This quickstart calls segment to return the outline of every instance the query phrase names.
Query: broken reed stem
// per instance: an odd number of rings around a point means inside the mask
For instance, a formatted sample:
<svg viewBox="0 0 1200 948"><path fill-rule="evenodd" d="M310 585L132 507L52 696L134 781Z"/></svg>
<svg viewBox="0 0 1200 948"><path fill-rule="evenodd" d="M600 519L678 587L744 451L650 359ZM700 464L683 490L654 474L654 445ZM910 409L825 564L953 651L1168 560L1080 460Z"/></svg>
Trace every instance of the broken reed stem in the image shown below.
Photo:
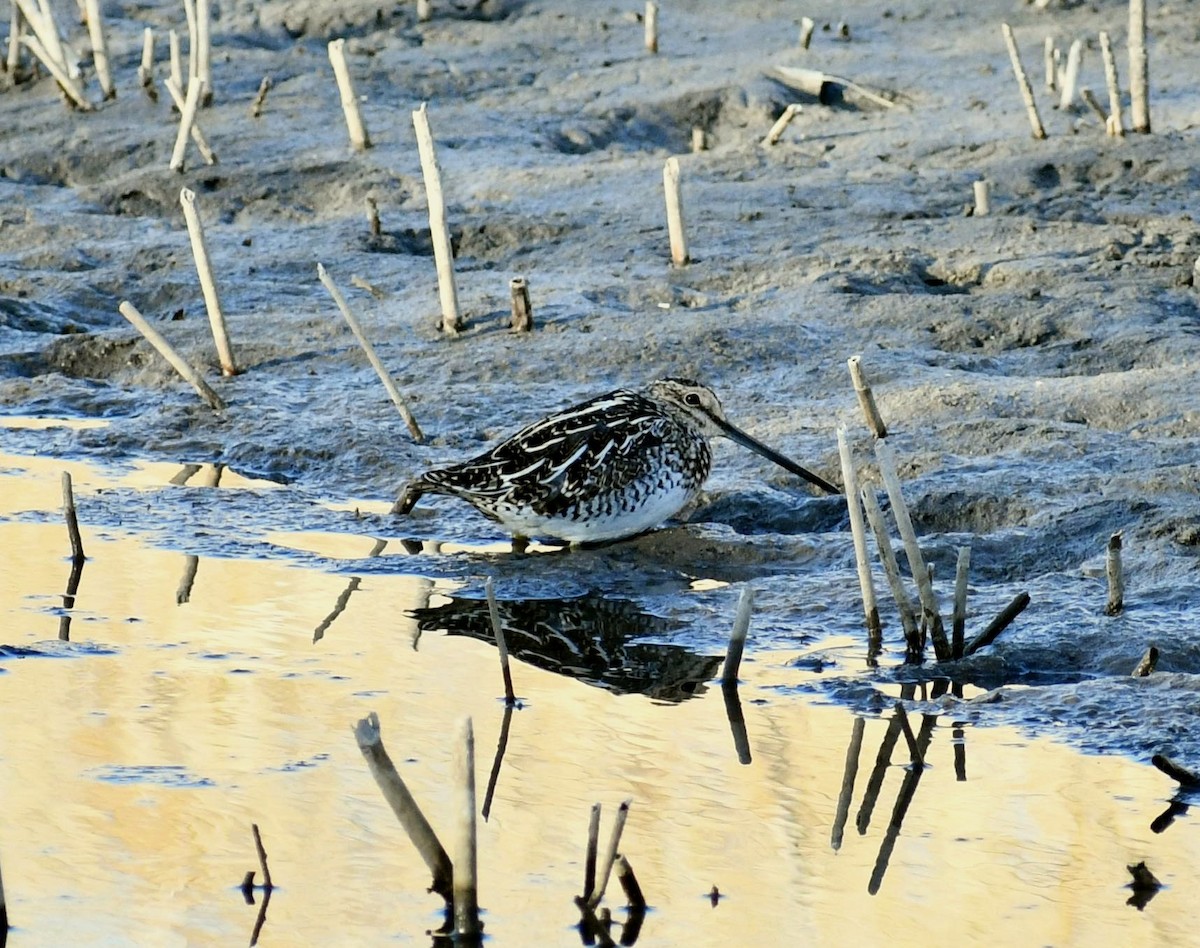
<svg viewBox="0 0 1200 948"><path fill-rule="evenodd" d="M1102 125L1107 129L1108 125L1108 116L1090 88L1083 85L1079 90L1080 97L1084 102L1096 115L1099 119Z"/></svg>
<svg viewBox="0 0 1200 948"><path fill-rule="evenodd" d="M1106 574L1108 590L1107 600L1104 612L1108 616L1116 616L1122 612L1124 605L1124 584L1122 558L1122 534L1118 532L1111 535L1107 545L1106 554Z"/></svg>
<svg viewBox="0 0 1200 948"><path fill-rule="evenodd" d="M328 43L328 54L335 76L352 148L357 151L362 151L372 146L363 122L346 59L344 39L337 39Z"/></svg>
<svg viewBox="0 0 1200 948"><path fill-rule="evenodd" d="M452 898L454 874L450 858L396 770L382 742L379 719L376 713L372 712L367 717L358 721L354 731L358 745L380 790L432 874L431 891L436 892L449 902Z"/></svg>
<svg viewBox="0 0 1200 948"><path fill-rule="evenodd" d="M1187 768L1164 755L1153 755L1151 762L1155 767L1185 787L1191 789L1200 787L1200 774Z"/></svg>
<svg viewBox="0 0 1200 948"><path fill-rule="evenodd" d="M177 31L173 29L168 31L169 61L169 77L181 94L185 88L180 37ZM182 111L182 104L177 102L175 107ZM182 96L186 100L186 92Z"/></svg>
<svg viewBox="0 0 1200 948"><path fill-rule="evenodd" d="M93 55L93 61L97 77L105 100L116 98L116 90L110 71L108 50L99 0L86 0L86 18Z"/></svg>
<svg viewBox="0 0 1200 948"><path fill-rule="evenodd" d="M417 0L416 7L416 16L418 22L427 22L432 19L433 11L432 0Z"/></svg>
<svg viewBox="0 0 1200 948"><path fill-rule="evenodd" d="M1067 110L1074 101L1079 72L1081 67L1083 47L1082 41L1076 40L1072 42L1068 52L1059 101L1060 110Z"/></svg>
<svg viewBox="0 0 1200 948"><path fill-rule="evenodd" d="M968 581L971 549L968 545L958 549L956 568L955 593L952 617L952 634L951 649L953 658L958 659L963 657Z"/></svg>
<svg viewBox="0 0 1200 948"><path fill-rule="evenodd" d="M517 277L510 280L511 308L511 314L510 331L515 332L531 332L533 328L533 321L528 282L525 277Z"/></svg>
<svg viewBox="0 0 1200 948"><path fill-rule="evenodd" d="M250 109L250 116L255 119L260 117L264 106L267 95L273 85L272 77L269 75L264 75Z"/></svg>
<svg viewBox="0 0 1200 948"><path fill-rule="evenodd" d="M382 227L377 202L374 197L366 196L365 203L367 214L369 231L371 238L379 238L382 234Z"/></svg>
<svg viewBox="0 0 1200 948"><path fill-rule="evenodd" d="M37 59L43 63L56 81L64 93L76 107L82 111L91 111L93 107L84 95L78 83L71 79L65 68L60 61L56 60L36 36L26 33L22 35L21 41Z"/></svg>
<svg viewBox="0 0 1200 948"><path fill-rule="evenodd" d="M1149 133L1151 129L1149 105L1148 55L1146 48L1146 20L1144 0L1129 0L1129 23L1128 42L1130 66L1131 122L1132 131L1139 133Z"/></svg>
<svg viewBox="0 0 1200 948"><path fill-rule="evenodd" d="M256 823L252 823L252 830L255 846L261 869L263 878L263 883L262 888L269 892L274 888L271 878L267 860L267 855L263 845L259 828Z"/></svg>
<svg viewBox="0 0 1200 948"><path fill-rule="evenodd" d="M783 112L773 125L762 141L762 145L767 147L775 145L779 140L794 117L802 111L802 106L796 102L786 106Z"/></svg>
<svg viewBox="0 0 1200 948"><path fill-rule="evenodd" d="M683 205L680 182L680 168L678 158L672 157L665 162L663 176L669 238L672 261L675 266L685 266L690 260L685 232Z"/></svg>
<svg viewBox="0 0 1200 948"><path fill-rule="evenodd" d="M898 609L908 652L915 657L920 653L921 646L917 620L907 591L904 586L888 532L884 516L879 506L875 491L871 488L863 488L860 492L867 518L875 535L880 559Z"/></svg>
<svg viewBox="0 0 1200 948"><path fill-rule="evenodd" d="M939 662L951 659L950 646L945 634L936 596L903 495L892 450L886 441L880 440L874 445L881 475L890 500L897 527L904 545L911 572L917 585L925 619L929 624L936 657Z"/></svg>
<svg viewBox="0 0 1200 948"><path fill-rule="evenodd" d="M189 45L187 79L188 88L198 74L198 26L195 0L183 0Z"/></svg>
<svg viewBox="0 0 1200 948"><path fill-rule="evenodd" d="M211 21L210 0L195 0L195 11L196 23L194 57L196 78L202 83L202 105L207 106L211 104L213 97L211 66Z"/></svg>
<svg viewBox="0 0 1200 948"><path fill-rule="evenodd" d="M646 51L652 54L658 54L658 5L652 0L647 0L644 16L644 43Z"/></svg>
<svg viewBox="0 0 1200 948"><path fill-rule="evenodd" d="M19 4L12 2L11 7L9 40L5 66L8 73L15 78L20 65L20 49L25 23Z"/></svg>
<svg viewBox="0 0 1200 948"><path fill-rule="evenodd" d="M412 113L424 183L426 190L431 233L438 279L439 297L442 315L441 329L448 334L455 335L462 329L454 267L453 253L447 220L440 170L428 117L427 103L422 103L419 109Z"/></svg>
<svg viewBox="0 0 1200 948"><path fill-rule="evenodd" d="M452 862L453 874L454 930L456 938L475 937L481 932L477 895L476 799L474 763L474 739L472 719L468 717L461 722L454 760L454 774L452 778L457 795L455 855Z"/></svg>
<svg viewBox="0 0 1200 948"><path fill-rule="evenodd" d="M974 200L973 215L977 217L986 216L990 214L990 193L989 183L985 180L978 180L973 183L973 196Z"/></svg>
<svg viewBox="0 0 1200 948"><path fill-rule="evenodd" d="M1046 139L1046 133L1039 115L1031 86L1020 60L1019 52L1010 26L1006 23L1002 23L1002 31L1008 50L1012 66L1027 113L1034 139Z"/></svg>
<svg viewBox="0 0 1200 948"><path fill-rule="evenodd" d="M810 46L815 26L814 20L806 16L801 18L798 42L801 49L808 50Z"/></svg>
<svg viewBox="0 0 1200 948"><path fill-rule="evenodd" d="M195 119L195 114L190 124L189 131L190 136L200 152L206 164L213 165L217 163L217 157ZM186 99L181 88L173 78L166 78L163 83L172 101L182 114L186 108Z"/></svg>
<svg viewBox="0 0 1200 948"><path fill-rule="evenodd" d="M996 617L982 633L964 647L964 657L973 654L993 642L1030 603L1030 597L1028 593L1023 591L1014 598Z"/></svg>
<svg viewBox="0 0 1200 948"><path fill-rule="evenodd" d="M1048 35L1044 38L1043 61L1045 76L1045 87L1047 91L1054 92L1057 87L1056 73L1057 73L1056 51L1053 36Z"/></svg>
<svg viewBox="0 0 1200 948"><path fill-rule="evenodd" d="M645 897L630 864L624 855L619 855L616 862L617 878L625 894L628 907L633 912L645 911L646 905Z"/></svg>
<svg viewBox="0 0 1200 948"><path fill-rule="evenodd" d="M882 631L866 540L866 531L854 465L844 426L839 426L837 430L837 441L842 472L845 497L849 514L850 524L870 650L875 652L881 643Z"/></svg>
<svg viewBox="0 0 1200 948"><path fill-rule="evenodd" d="M85 558L73 493L71 473L63 471L61 479L64 515L68 531L72 553L72 558L75 563L82 563Z"/></svg>
<svg viewBox="0 0 1200 948"><path fill-rule="evenodd" d="M153 31L149 26L143 29L143 43L141 59L138 71L139 82L152 101L157 101L157 92L154 85L154 74L153 70L154 58L154 40Z"/></svg>
<svg viewBox="0 0 1200 948"><path fill-rule="evenodd" d="M330 294L342 315L386 390L413 438L416 442L421 443L424 439L424 435L415 418L408 408L390 375L379 358L359 322L349 307L339 289L322 264L318 263L317 267L319 279Z"/></svg>
<svg viewBox="0 0 1200 948"><path fill-rule="evenodd" d="M619 847L620 840L632 801L631 797L620 804L614 822L608 845L606 850L597 875L597 884L588 897L587 906L594 910L603 897Z"/></svg>
<svg viewBox="0 0 1200 948"><path fill-rule="evenodd" d="M704 151L708 149L708 135L703 126L692 126L691 133L691 149L692 153L696 153Z"/></svg>
<svg viewBox="0 0 1200 948"><path fill-rule="evenodd" d="M239 373L233 356L215 279L213 275L204 232L195 204L195 192L183 187L180 194L180 201L183 209L197 271L223 375L230 377ZM193 92L189 88L188 103L192 109ZM195 88L202 88L203 82L197 78Z"/></svg>
<svg viewBox="0 0 1200 948"><path fill-rule="evenodd" d="M186 147L200 102L204 84L199 79L193 79L190 83L181 113L180 123L169 167L171 171L182 172L184 168Z"/></svg>
<svg viewBox="0 0 1200 948"><path fill-rule="evenodd" d="M877 438L885 438L887 434L887 429L880 414L872 391L861 365L861 357L856 355L847 360L847 364L858 401L867 423L868 427Z"/></svg>
<svg viewBox="0 0 1200 948"><path fill-rule="evenodd" d="M122 301L119 306L119 311L154 347L171 365L183 379L187 381L214 410L222 410L227 406L218 394L206 383L193 366L184 359L129 301Z"/></svg>
<svg viewBox="0 0 1200 948"><path fill-rule="evenodd" d="M1109 135L1120 137L1124 135L1123 113L1117 67L1109 35L1106 31L1100 31L1099 39L1109 101L1109 112L1106 122L1106 130Z"/></svg>
<svg viewBox="0 0 1200 948"><path fill-rule="evenodd" d="M590 813L587 842L585 854L585 874L582 901L586 902L590 898L595 887L599 830L601 814L601 804L598 802L593 804Z"/></svg>
<svg viewBox="0 0 1200 948"><path fill-rule="evenodd" d="M1132 672L1130 677L1148 677L1155 670L1159 656L1159 650L1154 646L1150 646Z"/></svg>
<svg viewBox="0 0 1200 948"><path fill-rule="evenodd" d="M722 674L722 683L736 683L749 626L754 598L754 593L752 587L746 586L742 590L739 598L735 620L728 644L726 657Z"/></svg>
<svg viewBox="0 0 1200 948"><path fill-rule="evenodd" d="M490 619L499 655L505 692L505 703L509 706L515 705L516 701L511 674L509 654L504 631L499 615L498 606L495 595L493 578L489 575L485 581L485 593L488 605Z"/></svg>

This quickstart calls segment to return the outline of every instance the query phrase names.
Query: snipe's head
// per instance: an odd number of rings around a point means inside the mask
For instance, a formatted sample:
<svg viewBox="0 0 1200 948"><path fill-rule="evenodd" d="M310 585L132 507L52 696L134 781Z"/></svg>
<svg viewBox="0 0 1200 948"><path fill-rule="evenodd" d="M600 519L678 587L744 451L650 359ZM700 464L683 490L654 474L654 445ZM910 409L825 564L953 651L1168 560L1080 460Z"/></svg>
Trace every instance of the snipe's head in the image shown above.
<svg viewBox="0 0 1200 948"><path fill-rule="evenodd" d="M706 386L692 380L672 377L656 380L647 387L646 393L650 398L666 407L706 438L725 437L767 459L832 494L842 493L837 486L810 472L783 455L744 432L728 420L715 393Z"/></svg>
<svg viewBox="0 0 1200 948"><path fill-rule="evenodd" d="M704 385L689 379L673 377L655 380L647 388L646 393L654 401L662 404L705 437L710 438L728 436L727 430L729 425L717 396L711 389Z"/></svg>

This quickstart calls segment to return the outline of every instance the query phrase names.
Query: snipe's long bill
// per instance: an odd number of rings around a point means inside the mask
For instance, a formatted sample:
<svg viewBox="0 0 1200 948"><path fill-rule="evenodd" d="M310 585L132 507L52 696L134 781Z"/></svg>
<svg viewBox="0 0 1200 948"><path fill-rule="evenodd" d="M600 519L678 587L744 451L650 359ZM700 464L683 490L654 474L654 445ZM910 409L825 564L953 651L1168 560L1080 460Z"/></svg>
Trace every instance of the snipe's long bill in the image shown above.
<svg viewBox="0 0 1200 948"><path fill-rule="evenodd" d="M427 471L404 486L392 513L407 514L424 493L439 493L460 497L518 537L545 536L581 543L618 539L642 533L669 518L695 498L710 473L712 458L709 439L723 436L755 452L828 493L839 494L840 489L742 431L727 419L717 397L710 388L689 379L669 378L653 381L643 392L617 389L538 421L478 457L451 467Z"/></svg>

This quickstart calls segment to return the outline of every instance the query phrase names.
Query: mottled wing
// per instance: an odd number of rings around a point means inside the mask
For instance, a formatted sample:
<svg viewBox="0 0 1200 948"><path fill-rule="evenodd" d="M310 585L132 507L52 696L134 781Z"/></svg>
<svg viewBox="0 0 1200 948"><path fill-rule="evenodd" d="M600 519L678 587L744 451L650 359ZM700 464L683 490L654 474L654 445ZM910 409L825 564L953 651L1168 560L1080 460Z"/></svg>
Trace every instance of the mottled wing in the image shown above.
<svg viewBox="0 0 1200 948"><path fill-rule="evenodd" d="M429 472L422 479L430 488L460 495L483 510L501 504L528 507L540 515L556 516L594 497L621 491L627 485L647 475L676 424L643 396L620 389L537 422L477 458L453 467Z"/></svg>

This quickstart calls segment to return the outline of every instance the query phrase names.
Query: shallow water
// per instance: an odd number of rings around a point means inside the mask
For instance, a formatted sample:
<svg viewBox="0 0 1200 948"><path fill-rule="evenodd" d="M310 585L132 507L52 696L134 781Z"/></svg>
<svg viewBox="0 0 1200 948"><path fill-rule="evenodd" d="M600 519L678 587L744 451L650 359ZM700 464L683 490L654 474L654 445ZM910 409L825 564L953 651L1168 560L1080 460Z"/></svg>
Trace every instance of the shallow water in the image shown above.
<svg viewBox="0 0 1200 948"><path fill-rule="evenodd" d="M479 796L483 796L504 711L495 648L479 638L464 579L421 573L437 556L385 556L371 573L323 567L285 552L317 548L323 558L337 555L332 534L281 533L256 556L190 556L117 524L89 525L93 498L128 492L121 509L154 504L171 492L235 505L281 491L225 474L219 487L163 487L173 470L155 464L124 472L50 459L6 458L0 482L0 609L7 630L0 695L7 725L0 737L0 788L8 813L0 843L14 944L88 943L203 944L248 938L259 907L245 905L236 886L256 863L249 824L260 824L276 885L259 943L425 943L441 919L426 871L378 793L350 731L370 710L380 714L385 744L436 828L446 825L452 738L465 715L475 721ZM1092 756L1004 727L957 726L956 714L907 716L926 761L915 769L889 698L861 716L805 693L821 684L811 647L759 649L753 635L739 693L751 762L740 762L716 668L720 648L657 647L678 623L618 599L600 605L583 597L563 606L569 621L553 623L544 603L505 602L511 629L554 625L562 651L516 659L514 675L523 706L514 712L488 821L480 826L480 898L495 944L577 945L577 895L589 806L604 803L603 839L619 800L634 800L622 846L652 904L637 943L706 945L812 943L865 943L922 944L941 936L1017 944L1184 943L1193 929L1186 882L1200 872L1196 826L1184 816L1158 834L1149 825L1169 804L1173 783L1126 758ZM58 471L74 471L88 557L73 605L61 598L70 569L59 507ZM1128 905L1127 865L1144 860L1166 886L1142 911ZM606 654L571 663L570 624L595 631ZM359 565L375 545L371 538L346 532L339 553ZM873 805L864 805L880 745L894 742ZM856 738L856 773L839 817L839 796ZM836 639L819 642L826 651L858 653L861 645ZM607 900L619 922L626 918L614 881ZM694 595L735 594L713 583Z"/></svg>

